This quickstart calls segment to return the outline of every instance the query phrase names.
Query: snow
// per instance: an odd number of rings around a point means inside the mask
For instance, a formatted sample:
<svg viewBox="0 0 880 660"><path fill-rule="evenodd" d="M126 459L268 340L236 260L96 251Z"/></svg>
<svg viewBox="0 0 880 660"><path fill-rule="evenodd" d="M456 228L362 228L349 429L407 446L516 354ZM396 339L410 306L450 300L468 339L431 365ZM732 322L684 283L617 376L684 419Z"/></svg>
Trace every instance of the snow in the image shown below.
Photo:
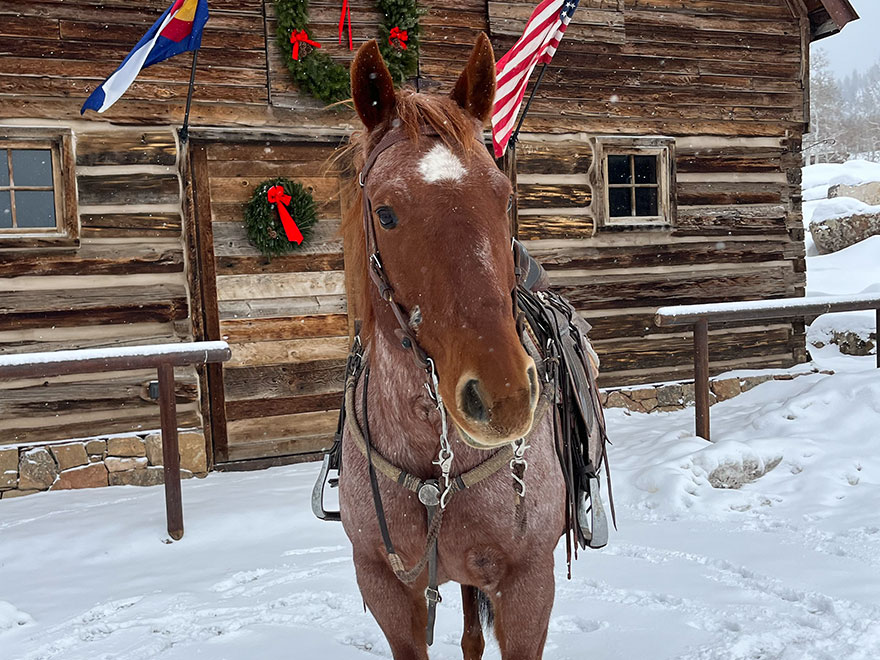
<svg viewBox="0 0 880 660"><path fill-rule="evenodd" d="M811 221L817 223L833 219L843 218L855 215L873 215L880 214L880 206L872 206L854 198L846 197L838 197L818 201L812 208Z"/></svg>
<svg viewBox="0 0 880 660"><path fill-rule="evenodd" d="M780 316L784 316L784 310L805 305L828 306L838 304L856 303L867 302L880 304L880 285L875 292L866 292L858 295L828 296L816 296L791 298L743 301L737 302L713 303L691 305L662 307L657 310L657 315L674 317L679 316L694 317L707 314L726 313L740 313L759 312L763 310L769 310L780 309Z"/></svg>
<svg viewBox="0 0 880 660"><path fill-rule="evenodd" d="M192 351L208 351L229 350L228 344L223 341L167 343L162 344L85 349L31 353L16 354L0 356L0 367L11 366L34 363L47 364L69 361L96 360L102 359L152 356L184 353Z"/></svg>
<svg viewBox="0 0 880 660"><path fill-rule="evenodd" d="M830 163L811 165L803 168L802 188L804 192L803 201L810 201L827 198L828 189L833 185L841 184L853 186L875 181L880 181L880 164L863 160L854 160L839 164Z"/></svg>
<svg viewBox="0 0 880 660"><path fill-rule="evenodd" d="M840 371L766 383L712 408L714 445L693 436L693 410L644 415L613 408L607 412L619 529L605 550L583 553L566 581L563 548L557 549L557 593L545 658L741 660L754 658L875 660L880 654L880 521L876 516L880 482L880 382L871 357L855 358L829 353ZM182 482L187 535L171 544L164 533L163 489L130 487L45 493L0 502L0 656L13 660L175 659L390 658L382 632L363 608L355 580L349 544L339 524L314 520L308 500L318 465L307 464L247 473L212 473L205 479ZM456 586L445 585L432 659L460 659L461 609ZM490 641L485 658L499 658L497 645Z"/></svg>

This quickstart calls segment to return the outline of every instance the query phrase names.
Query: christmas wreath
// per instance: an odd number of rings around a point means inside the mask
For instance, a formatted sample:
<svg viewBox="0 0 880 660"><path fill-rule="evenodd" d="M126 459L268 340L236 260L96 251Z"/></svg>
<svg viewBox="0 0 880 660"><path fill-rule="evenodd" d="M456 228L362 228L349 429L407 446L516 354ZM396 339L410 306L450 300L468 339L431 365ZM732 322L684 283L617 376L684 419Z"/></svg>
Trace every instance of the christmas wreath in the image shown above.
<svg viewBox="0 0 880 660"><path fill-rule="evenodd" d="M351 97L348 68L336 62L325 52L319 50L320 45L310 40L305 29L309 19L308 10L308 0L274 0L277 23L277 39L292 77L301 90L328 104L345 100ZM380 50L396 83L400 84L415 75L418 67L419 47L419 20L420 11L415 0L377 0L377 8L382 17L378 39ZM343 15L340 21L340 38L344 20L348 11L347 0L343 5ZM300 44L307 44L313 47L300 49Z"/></svg>
<svg viewBox="0 0 880 660"><path fill-rule="evenodd" d="M244 210L244 221L248 239L261 253L268 257L281 255L298 248L308 239L317 220L317 211L316 204L311 194L300 184L284 177L279 177L264 181L258 185Z"/></svg>

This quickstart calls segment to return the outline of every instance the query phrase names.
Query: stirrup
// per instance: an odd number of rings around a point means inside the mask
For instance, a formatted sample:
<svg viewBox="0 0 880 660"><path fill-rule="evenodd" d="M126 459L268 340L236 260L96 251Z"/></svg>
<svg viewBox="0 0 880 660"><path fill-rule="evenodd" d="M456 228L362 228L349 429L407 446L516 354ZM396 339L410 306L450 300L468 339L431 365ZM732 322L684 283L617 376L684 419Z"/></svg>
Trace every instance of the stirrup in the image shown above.
<svg viewBox="0 0 880 660"><path fill-rule="evenodd" d="M334 487L338 486L338 477L328 479L328 475L330 470L330 454L325 454L320 472L313 488L311 500L312 512L318 519L328 521L341 521L340 511L329 511L324 508L323 501L324 490L327 483Z"/></svg>
<svg viewBox="0 0 880 660"><path fill-rule="evenodd" d="M577 512L578 521L586 539L587 546L593 549L598 549L607 546L609 533L607 519L599 488L599 481L597 477L589 477L588 482L588 492L582 493Z"/></svg>

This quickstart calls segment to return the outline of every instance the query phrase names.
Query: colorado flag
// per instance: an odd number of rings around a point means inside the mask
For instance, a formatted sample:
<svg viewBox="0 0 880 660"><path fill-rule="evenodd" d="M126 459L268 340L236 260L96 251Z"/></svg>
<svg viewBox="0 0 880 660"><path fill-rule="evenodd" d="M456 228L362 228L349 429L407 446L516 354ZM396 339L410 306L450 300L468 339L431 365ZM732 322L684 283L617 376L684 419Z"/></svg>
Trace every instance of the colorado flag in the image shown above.
<svg viewBox="0 0 880 660"><path fill-rule="evenodd" d="M103 112L119 99L132 83L141 70L183 52L196 50L200 47L203 29L208 17L207 0L175 0L131 51L113 74L94 90L82 107L81 114L87 109Z"/></svg>

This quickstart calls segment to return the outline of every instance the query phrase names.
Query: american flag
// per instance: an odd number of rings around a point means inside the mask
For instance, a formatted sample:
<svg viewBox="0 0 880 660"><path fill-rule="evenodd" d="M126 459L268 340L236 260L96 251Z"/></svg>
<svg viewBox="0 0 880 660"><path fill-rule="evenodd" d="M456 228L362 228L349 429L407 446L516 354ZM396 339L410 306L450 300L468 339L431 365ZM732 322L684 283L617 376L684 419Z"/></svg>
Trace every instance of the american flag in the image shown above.
<svg viewBox="0 0 880 660"><path fill-rule="evenodd" d="M549 63L553 56L580 0L543 0L535 9L529 18L522 36L511 49L496 64L496 93L492 117L492 131L495 156L499 157L503 154L514 128L530 75L538 63Z"/></svg>

